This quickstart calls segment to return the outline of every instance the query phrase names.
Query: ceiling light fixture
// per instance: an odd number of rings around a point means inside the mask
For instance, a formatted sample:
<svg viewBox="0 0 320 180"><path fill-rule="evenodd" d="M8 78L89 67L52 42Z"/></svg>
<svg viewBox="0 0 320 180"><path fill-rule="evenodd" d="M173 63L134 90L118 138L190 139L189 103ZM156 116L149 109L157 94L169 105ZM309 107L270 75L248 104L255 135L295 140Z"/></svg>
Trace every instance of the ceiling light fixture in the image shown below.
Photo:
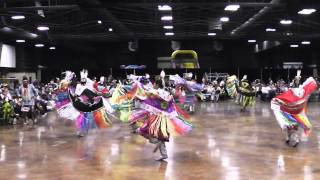
<svg viewBox="0 0 320 180"><path fill-rule="evenodd" d="M113 31L113 28L108 28L108 31L111 32Z"/></svg>
<svg viewBox="0 0 320 180"><path fill-rule="evenodd" d="M173 29L173 26L169 25L167 26L163 26L164 29Z"/></svg>
<svg viewBox="0 0 320 180"><path fill-rule="evenodd" d="M16 16L12 16L11 19L16 20L20 20L25 19L25 16L23 15L14 15Z"/></svg>
<svg viewBox="0 0 320 180"><path fill-rule="evenodd" d="M288 25L292 24L292 20L281 20L280 23L284 25Z"/></svg>
<svg viewBox="0 0 320 180"><path fill-rule="evenodd" d="M165 35L168 36L173 36L175 34L172 32L166 32Z"/></svg>
<svg viewBox="0 0 320 180"><path fill-rule="evenodd" d="M227 11L237 11L240 7L240 5L234 4L232 5L227 5L224 10Z"/></svg>
<svg viewBox="0 0 320 180"><path fill-rule="evenodd" d="M256 40L248 40L249 43L256 43Z"/></svg>
<svg viewBox="0 0 320 180"><path fill-rule="evenodd" d="M44 47L44 44L35 44L35 47Z"/></svg>
<svg viewBox="0 0 320 180"><path fill-rule="evenodd" d="M171 6L167 5L158 5L158 10L161 11L171 11L172 10Z"/></svg>
<svg viewBox="0 0 320 180"><path fill-rule="evenodd" d="M287 36L292 36L294 34L290 32L288 32L284 34Z"/></svg>
<svg viewBox="0 0 320 180"><path fill-rule="evenodd" d="M53 46L48 49L52 50L55 50L56 48Z"/></svg>
<svg viewBox="0 0 320 180"><path fill-rule="evenodd" d="M305 15L309 15L317 11L315 10L317 9L303 9L299 11L298 14Z"/></svg>
<svg viewBox="0 0 320 180"><path fill-rule="evenodd" d="M220 20L222 22L228 22L229 21L229 17L221 17Z"/></svg>
<svg viewBox="0 0 320 180"><path fill-rule="evenodd" d="M289 46L292 48L298 48L300 46L296 44L294 44Z"/></svg>
<svg viewBox="0 0 320 180"><path fill-rule="evenodd" d="M100 20L97 21L98 24L102 24L102 21Z"/></svg>
<svg viewBox="0 0 320 180"><path fill-rule="evenodd" d="M25 43L25 40L16 40L17 43Z"/></svg>
<svg viewBox="0 0 320 180"><path fill-rule="evenodd" d="M161 19L163 21L170 21L174 18L171 16L162 16Z"/></svg>
<svg viewBox="0 0 320 180"><path fill-rule="evenodd" d="M308 45L312 43L309 41L302 41L301 44L306 45Z"/></svg>
<svg viewBox="0 0 320 180"><path fill-rule="evenodd" d="M39 26L36 28L40 31L48 31L50 28L47 26Z"/></svg>
<svg viewBox="0 0 320 180"><path fill-rule="evenodd" d="M215 36L217 34L215 33L208 33L208 36Z"/></svg>
<svg viewBox="0 0 320 180"><path fill-rule="evenodd" d="M266 28L266 30L264 31L269 32L275 32L277 30L273 28Z"/></svg>

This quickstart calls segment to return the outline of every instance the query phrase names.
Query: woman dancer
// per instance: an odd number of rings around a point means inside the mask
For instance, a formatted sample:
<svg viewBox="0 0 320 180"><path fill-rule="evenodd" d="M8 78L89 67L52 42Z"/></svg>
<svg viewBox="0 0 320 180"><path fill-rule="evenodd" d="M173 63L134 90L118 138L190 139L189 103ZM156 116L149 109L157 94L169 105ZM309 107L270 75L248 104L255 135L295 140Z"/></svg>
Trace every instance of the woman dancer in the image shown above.
<svg viewBox="0 0 320 180"><path fill-rule="evenodd" d="M65 80L61 81L59 89L55 94L55 98L56 108L58 113L61 117L66 119L75 120L78 129L77 134L80 138L91 129L98 128L105 128L111 126L111 122L109 119L101 96L97 96L93 90L93 83L87 76L89 71L83 70L81 73L81 84L77 84L76 89L71 85L75 78L75 74L67 70Z"/></svg>
<svg viewBox="0 0 320 180"><path fill-rule="evenodd" d="M170 93L164 90L163 83L161 80L157 80L155 84L155 88L153 90L147 91L142 88L140 84L136 83L132 90L128 95L135 98L140 101L140 109L133 112L129 119L131 123L136 125L139 127L135 131L147 139L152 143L157 145L154 152L160 150L160 157L155 160L164 160L168 157L166 149L165 142L168 142L170 137L178 135L183 135L189 133L192 129L192 125L185 120L189 118L187 114L180 109L174 102L174 100Z"/></svg>
<svg viewBox="0 0 320 180"><path fill-rule="evenodd" d="M281 94L272 99L271 104L271 108L273 111L277 121L279 124L285 136L286 143L293 147L297 146L300 140L299 139L298 130L300 126L303 129L305 134L308 136L311 131L311 124L308 119L306 115L306 107L309 95L317 89L317 84L315 80L310 76L300 87L289 89L288 91Z"/></svg>

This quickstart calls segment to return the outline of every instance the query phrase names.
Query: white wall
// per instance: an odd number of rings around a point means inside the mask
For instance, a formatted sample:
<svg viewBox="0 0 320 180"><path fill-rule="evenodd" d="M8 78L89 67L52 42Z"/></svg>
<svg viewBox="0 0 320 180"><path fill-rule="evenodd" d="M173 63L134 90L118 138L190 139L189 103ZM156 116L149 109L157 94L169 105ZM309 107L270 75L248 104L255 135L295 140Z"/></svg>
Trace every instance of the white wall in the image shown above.
<svg viewBox="0 0 320 180"><path fill-rule="evenodd" d="M31 77L33 82L35 79L36 81L36 73L34 72L11 72L13 73L9 73L7 74L7 78L17 78L21 84L23 76L27 76L28 78Z"/></svg>

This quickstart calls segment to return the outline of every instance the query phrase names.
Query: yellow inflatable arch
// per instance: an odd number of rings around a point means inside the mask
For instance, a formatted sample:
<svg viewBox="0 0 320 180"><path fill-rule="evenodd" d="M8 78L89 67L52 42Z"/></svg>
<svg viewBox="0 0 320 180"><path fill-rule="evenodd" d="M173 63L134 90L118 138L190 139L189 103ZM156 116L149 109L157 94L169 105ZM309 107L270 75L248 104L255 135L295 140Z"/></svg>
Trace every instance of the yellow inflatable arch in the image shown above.
<svg viewBox="0 0 320 180"><path fill-rule="evenodd" d="M191 69L200 68L198 61L198 56L196 52L192 50L177 50L172 53L171 58L173 66L173 68L184 68ZM177 58L177 55L180 55L178 54L191 55L192 58L185 58L181 59Z"/></svg>

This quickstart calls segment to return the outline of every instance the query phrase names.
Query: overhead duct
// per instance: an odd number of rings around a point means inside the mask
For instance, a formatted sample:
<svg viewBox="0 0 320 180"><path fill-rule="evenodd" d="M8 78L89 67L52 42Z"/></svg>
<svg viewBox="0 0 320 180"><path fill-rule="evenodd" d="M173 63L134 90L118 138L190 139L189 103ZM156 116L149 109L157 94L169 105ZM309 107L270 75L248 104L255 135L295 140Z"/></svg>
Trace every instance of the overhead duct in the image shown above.
<svg viewBox="0 0 320 180"><path fill-rule="evenodd" d="M269 41L265 40L265 41L256 44L254 50L255 53L259 53L259 52L267 50L277 46L281 45L281 42L277 41Z"/></svg>
<svg viewBox="0 0 320 180"><path fill-rule="evenodd" d="M11 37L25 39L34 39L38 38L38 35L24 30L23 29L19 29L11 26L7 24L6 19L4 16L1 16L0 23L0 34L4 34L7 38L8 36ZM7 9L6 2L3 2L2 7L0 10Z"/></svg>
<svg viewBox="0 0 320 180"><path fill-rule="evenodd" d="M219 18L215 18L213 19L209 19L209 30L212 31L221 31L222 29L222 23Z"/></svg>
<svg viewBox="0 0 320 180"><path fill-rule="evenodd" d="M4 27L2 26L6 27L7 25L6 20L4 16L1 16L1 27ZM6 8L6 2L3 2L3 8Z"/></svg>
<svg viewBox="0 0 320 180"><path fill-rule="evenodd" d="M11 36L16 38L27 39L36 39L40 36L39 35L23 30L19 29L15 29L8 27L2 27L4 28L0 28L0 34L5 34L7 36Z"/></svg>
<svg viewBox="0 0 320 180"><path fill-rule="evenodd" d="M44 11L42 10L37 10L37 14L42 17L45 17ZM35 6L37 7L41 7L42 6L40 2L41 1L35 1Z"/></svg>
<svg viewBox="0 0 320 180"><path fill-rule="evenodd" d="M259 18L267 13L275 7L276 6L272 6L275 5L279 4L281 0L273 0L270 2L270 6L266 6L262 9L256 14L244 23L238 27L231 31L231 35L235 35L241 31L243 31L243 30L251 25L259 19Z"/></svg>

